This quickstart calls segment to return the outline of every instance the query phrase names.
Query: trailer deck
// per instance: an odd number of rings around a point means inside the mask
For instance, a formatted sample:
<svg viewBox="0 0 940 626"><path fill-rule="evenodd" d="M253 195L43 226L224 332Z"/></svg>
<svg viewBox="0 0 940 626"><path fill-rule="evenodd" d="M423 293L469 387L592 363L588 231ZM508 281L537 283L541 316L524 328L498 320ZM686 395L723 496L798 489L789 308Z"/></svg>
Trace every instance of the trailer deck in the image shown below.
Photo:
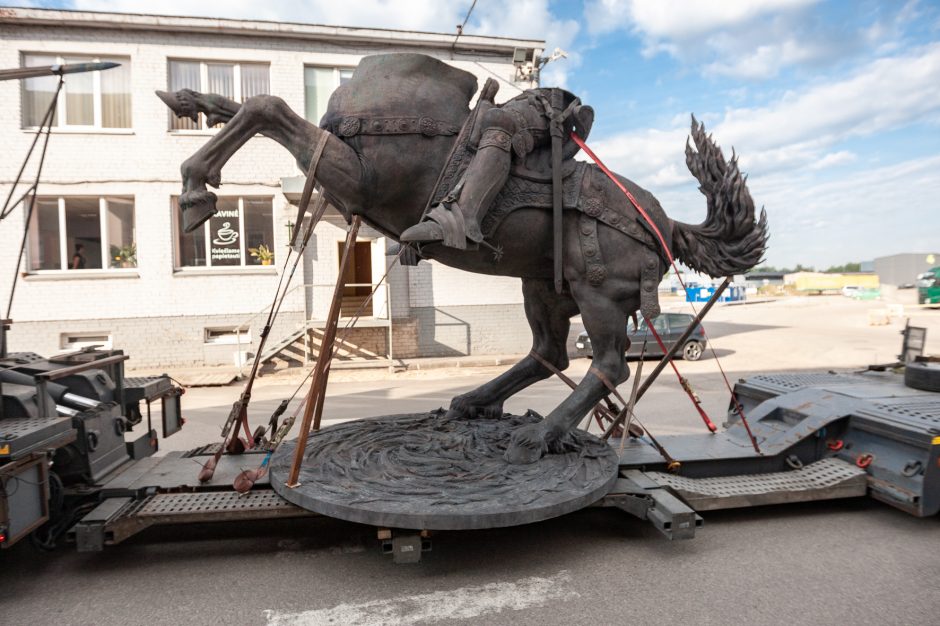
<svg viewBox="0 0 940 626"><path fill-rule="evenodd" d="M698 512L869 495L916 516L936 515L940 506L940 394L906 388L900 375L889 372L821 373L763 374L740 380L734 388L760 447L760 454L754 450L732 407L725 428L714 434L662 435L658 440L681 464L677 473L666 472L666 462L645 438L626 440L618 478L612 490L592 506L617 508L650 522L669 539L691 539L704 522ZM231 488L235 477L243 469L260 465L262 452L254 451L238 456L223 456L211 481L203 485L197 481L198 468L217 451L214 444L187 452L143 459L126 468L103 486L101 503L76 524L70 533L80 551L98 551L154 526L318 516L278 498L265 475L248 494L240 495ZM428 546L429 541L422 529L377 529L390 553L404 546ZM621 441L612 438L609 443L618 450Z"/></svg>

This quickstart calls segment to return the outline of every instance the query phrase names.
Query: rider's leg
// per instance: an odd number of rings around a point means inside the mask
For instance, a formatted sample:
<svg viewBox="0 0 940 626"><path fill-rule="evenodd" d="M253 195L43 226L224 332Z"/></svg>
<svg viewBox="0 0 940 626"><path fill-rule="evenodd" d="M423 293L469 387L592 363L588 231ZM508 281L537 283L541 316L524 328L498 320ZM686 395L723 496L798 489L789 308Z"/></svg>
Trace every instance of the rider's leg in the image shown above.
<svg viewBox="0 0 940 626"><path fill-rule="evenodd" d="M471 241L478 242L482 241L483 237L480 227L481 220L504 185L508 177L511 163L511 134L502 128L490 127L483 134L476 156L469 166L466 175L466 181L457 201L459 207L463 214L467 236Z"/></svg>
<svg viewBox="0 0 940 626"><path fill-rule="evenodd" d="M459 210L463 217L467 238L475 242L482 241L483 236L480 230L481 219L507 180L511 163L511 138L516 127L512 115L498 108L487 110L482 119L484 131L476 154L465 172L463 186L452 210ZM409 242L433 242L443 240L443 228L430 217L403 232L400 239Z"/></svg>

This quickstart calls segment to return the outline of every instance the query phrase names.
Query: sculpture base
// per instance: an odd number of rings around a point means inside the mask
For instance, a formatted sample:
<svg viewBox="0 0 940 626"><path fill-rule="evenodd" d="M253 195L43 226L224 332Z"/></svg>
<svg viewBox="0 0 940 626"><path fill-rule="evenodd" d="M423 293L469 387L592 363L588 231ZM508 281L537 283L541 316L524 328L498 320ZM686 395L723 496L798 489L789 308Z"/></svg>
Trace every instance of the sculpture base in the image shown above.
<svg viewBox="0 0 940 626"><path fill-rule="evenodd" d="M506 415L499 419L448 419L440 412L386 416L338 424L309 435L297 488L286 487L297 441L284 442L270 462L270 480L275 491L286 500L305 509L336 518L383 527L436 530L480 529L527 524L566 514L588 506L608 493L617 477L618 456L606 442L581 430L572 431L572 452L546 455L530 465L511 465L502 458L514 429L540 421L538 415Z"/></svg>

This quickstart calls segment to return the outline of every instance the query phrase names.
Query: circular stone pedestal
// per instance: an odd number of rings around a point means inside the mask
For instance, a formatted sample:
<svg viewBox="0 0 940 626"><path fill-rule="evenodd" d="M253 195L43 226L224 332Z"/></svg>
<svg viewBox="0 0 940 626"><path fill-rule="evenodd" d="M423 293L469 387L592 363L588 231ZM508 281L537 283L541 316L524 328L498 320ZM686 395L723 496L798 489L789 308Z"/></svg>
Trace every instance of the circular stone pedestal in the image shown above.
<svg viewBox="0 0 940 626"><path fill-rule="evenodd" d="M329 426L309 436L297 488L286 487L297 441L285 442L274 455L270 464L270 480L275 491L289 502L323 515L383 527L436 530L477 529L517 525L548 519L586 507L607 494L617 477L618 461L616 453L606 442L578 429L572 432L572 451L544 455L538 462L526 465L511 465L502 458L513 430L542 419L535 415L506 415L499 419L448 419L440 412L379 417Z"/></svg>

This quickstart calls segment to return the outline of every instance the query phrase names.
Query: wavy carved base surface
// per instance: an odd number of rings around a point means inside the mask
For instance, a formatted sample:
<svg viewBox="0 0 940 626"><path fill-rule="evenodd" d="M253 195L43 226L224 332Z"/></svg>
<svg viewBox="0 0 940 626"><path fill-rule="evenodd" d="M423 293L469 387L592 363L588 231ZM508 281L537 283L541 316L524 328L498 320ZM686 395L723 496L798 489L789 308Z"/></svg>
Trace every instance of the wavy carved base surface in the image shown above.
<svg viewBox="0 0 940 626"><path fill-rule="evenodd" d="M303 508L332 517L384 527L437 530L490 528L530 523L569 513L594 503L609 491L617 477L618 463L616 452L605 442L581 430L573 430L571 450L560 454L549 454L531 465L511 465L502 458L513 430L542 419L535 415L506 415L499 419L448 419L440 412L386 416L332 425L309 436L298 488L285 487L297 442L285 442L271 460L271 483L278 495Z"/></svg>

